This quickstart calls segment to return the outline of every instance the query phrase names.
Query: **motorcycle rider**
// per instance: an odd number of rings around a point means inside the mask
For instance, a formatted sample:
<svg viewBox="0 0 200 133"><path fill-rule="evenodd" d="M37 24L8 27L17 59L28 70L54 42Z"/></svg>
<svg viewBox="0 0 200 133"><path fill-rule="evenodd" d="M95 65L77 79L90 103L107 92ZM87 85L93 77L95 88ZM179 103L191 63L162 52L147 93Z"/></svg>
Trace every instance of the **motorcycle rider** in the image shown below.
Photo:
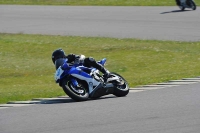
<svg viewBox="0 0 200 133"><path fill-rule="evenodd" d="M189 6L189 1L188 0L182 1L184 0L175 0L177 5L180 6L182 4L184 4L184 2L188 4Z"/></svg>
<svg viewBox="0 0 200 133"><path fill-rule="evenodd" d="M89 67L93 67L97 69L101 72L103 73L104 80L106 83L108 76L109 78L110 73L105 67L95 61L96 60L92 57L85 58L85 56L83 55L79 55L71 54L65 55L65 51L64 53L63 49L59 48L61 49L57 49L53 51L52 56L52 60L55 65L56 60L62 58L66 58L68 59L67 63L76 64L82 63L84 65L82 66Z"/></svg>
<svg viewBox="0 0 200 133"><path fill-rule="evenodd" d="M180 6L181 2L180 4L180 0L175 0L177 5Z"/></svg>

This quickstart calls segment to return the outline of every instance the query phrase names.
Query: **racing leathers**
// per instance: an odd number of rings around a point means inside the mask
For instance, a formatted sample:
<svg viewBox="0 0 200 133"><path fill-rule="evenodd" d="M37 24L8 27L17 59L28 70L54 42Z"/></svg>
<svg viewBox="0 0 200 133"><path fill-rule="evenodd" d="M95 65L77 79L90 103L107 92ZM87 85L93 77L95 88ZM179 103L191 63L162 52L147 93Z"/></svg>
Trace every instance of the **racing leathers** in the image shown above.
<svg viewBox="0 0 200 133"><path fill-rule="evenodd" d="M96 68L101 72L103 73L104 79L105 80L107 80L108 76L109 78L110 72L106 69L105 68L105 67L98 63L97 63L93 57L87 57L86 59L84 55L81 55L69 54L65 57L68 59L67 63L73 63L78 64L80 63L84 65L82 66L88 67L92 67Z"/></svg>

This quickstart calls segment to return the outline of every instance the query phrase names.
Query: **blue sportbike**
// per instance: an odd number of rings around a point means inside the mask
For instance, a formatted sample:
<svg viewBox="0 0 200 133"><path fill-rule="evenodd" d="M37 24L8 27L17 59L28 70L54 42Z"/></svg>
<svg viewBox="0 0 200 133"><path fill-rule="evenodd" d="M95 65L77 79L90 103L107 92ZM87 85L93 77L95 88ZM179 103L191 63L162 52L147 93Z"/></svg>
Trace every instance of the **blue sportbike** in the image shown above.
<svg viewBox="0 0 200 133"><path fill-rule="evenodd" d="M55 63L56 71L55 76L55 80L63 89L66 94L71 98L76 101L85 101L89 99L96 99L109 94L112 94L118 97L122 97L127 95L129 92L129 87L127 82L123 77L116 73L111 73L109 77L105 83L103 76L100 74L98 69L94 68L89 68L84 66L80 64L69 64L67 63L67 59L57 59ZM100 61L97 62L104 66L106 62L106 58L105 58Z"/></svg>

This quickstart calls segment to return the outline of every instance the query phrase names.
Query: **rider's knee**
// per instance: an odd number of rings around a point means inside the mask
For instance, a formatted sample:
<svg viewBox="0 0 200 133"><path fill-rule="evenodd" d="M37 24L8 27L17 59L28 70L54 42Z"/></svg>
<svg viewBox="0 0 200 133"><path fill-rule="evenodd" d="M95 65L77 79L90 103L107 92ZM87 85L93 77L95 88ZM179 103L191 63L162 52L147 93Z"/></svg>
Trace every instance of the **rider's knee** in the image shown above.
<svg viewBox="0 0 200 133"><path fill-rule="evenodd" d="M88 57L88 61L91 62L95 62L95 59L92 57Z"/></svg>

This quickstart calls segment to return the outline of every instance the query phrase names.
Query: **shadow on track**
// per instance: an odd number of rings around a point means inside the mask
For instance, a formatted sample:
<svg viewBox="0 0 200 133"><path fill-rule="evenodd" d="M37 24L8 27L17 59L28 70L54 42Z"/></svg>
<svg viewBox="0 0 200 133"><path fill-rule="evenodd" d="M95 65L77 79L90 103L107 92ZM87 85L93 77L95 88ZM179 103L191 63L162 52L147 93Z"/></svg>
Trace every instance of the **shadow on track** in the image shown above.
<svg viewBox="0 0 200 133"><path fill-rule="evenodd" d="M172 10L174 11L170 11L159 13L162 14L175 13L181 13L179 12L183 13L182 12L192 11L194 10L182 10L184 11L180 10Z"/></svg>
<svg viewBox="0 0 200 133"><path fill-rule="evenodd" d="M54 104L69 103L73 103L78 102L68 97L65 98L61 98L63 99L57 98L56 100L56 98L53 100L40 100L40 102L36 104ZM84 102L96 100L101 100L105 99L116 98L116 96L112 95L114 96L110 95L106 95L108 96L104 96L96 99L89 99L86 101L81 101L79 102Z"/></svg>

